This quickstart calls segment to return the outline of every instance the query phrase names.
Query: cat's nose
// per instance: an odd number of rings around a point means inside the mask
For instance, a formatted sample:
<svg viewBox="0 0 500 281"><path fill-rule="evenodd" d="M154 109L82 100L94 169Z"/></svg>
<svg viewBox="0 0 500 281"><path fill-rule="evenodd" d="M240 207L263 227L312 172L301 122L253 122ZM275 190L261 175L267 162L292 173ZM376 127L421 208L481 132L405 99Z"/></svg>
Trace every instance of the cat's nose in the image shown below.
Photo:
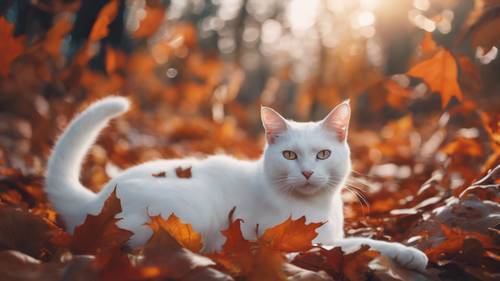
<svg viewBox="0 0 500 281"><path fill-rule="evenodd" d="M301 172L303 176L307 179L309 179L313 173L313 171L307 170L305 171L303 171Z"/></svg>

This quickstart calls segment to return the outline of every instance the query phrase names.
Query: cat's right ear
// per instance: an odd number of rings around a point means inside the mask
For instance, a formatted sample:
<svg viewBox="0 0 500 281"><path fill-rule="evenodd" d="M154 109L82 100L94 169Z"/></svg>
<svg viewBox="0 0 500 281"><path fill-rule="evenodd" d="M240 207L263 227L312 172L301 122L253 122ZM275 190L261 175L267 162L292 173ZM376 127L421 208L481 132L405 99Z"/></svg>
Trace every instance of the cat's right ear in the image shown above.
<svg viewBox="0 0 500 281"><path fill-rule="evenodd" d="M286 131L288 127L287 122L281 115L272 109L268 107L262 106L261 109L261 119L266 133L266 137L269 144L273 144L278 136Z"/></svg>

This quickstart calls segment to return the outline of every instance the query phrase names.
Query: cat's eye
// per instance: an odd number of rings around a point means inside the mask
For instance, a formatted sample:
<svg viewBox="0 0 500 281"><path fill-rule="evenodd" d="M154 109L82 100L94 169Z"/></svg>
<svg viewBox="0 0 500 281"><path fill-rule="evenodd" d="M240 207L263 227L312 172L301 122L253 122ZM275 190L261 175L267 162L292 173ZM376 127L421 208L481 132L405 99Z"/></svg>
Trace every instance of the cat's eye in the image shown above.
<svg viewBox="0 0 500 281"><path fill-rule="evenodd" d="M282 152L283 156L288 160L293 160L297 159L297 154L295 152L288 150L286 150Z"/></svg>
<svg viewBox="0 0 500 281"><path fill-rule="evenodd" d="M316 157L318 157L316 158L320 160L324 160L326 159L331 155L331 151L326 149L324 150L322 150L318 152Z"/></svg>

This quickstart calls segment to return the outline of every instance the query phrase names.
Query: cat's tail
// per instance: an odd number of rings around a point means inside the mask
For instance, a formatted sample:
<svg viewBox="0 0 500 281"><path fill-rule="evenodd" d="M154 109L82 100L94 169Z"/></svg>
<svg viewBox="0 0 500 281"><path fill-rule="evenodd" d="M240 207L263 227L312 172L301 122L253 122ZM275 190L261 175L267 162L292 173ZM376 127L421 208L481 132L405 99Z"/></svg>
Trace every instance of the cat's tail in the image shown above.
<svg viewBox="0 0 500 281"><path fill-rule="evenodd" d="M80 184L79 177L82 163L89 148L95 141L99 133L107 124L110 119L125 112L129 107L129 101L123 97L108 97L93 104L71 121L67 128L60 137L55 145L49 160L45 180L45 186L48 197L55 209L62 217L66 223L68 230L72 231L75 226L83 222L86 212L85 208L97 195Z"/></svg>

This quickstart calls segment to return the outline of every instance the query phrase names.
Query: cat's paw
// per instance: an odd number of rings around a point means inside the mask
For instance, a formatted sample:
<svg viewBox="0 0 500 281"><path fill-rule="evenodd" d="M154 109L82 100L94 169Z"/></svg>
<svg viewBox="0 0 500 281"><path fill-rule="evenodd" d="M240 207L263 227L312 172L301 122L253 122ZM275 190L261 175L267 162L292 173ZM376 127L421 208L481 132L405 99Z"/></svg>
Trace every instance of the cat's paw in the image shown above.
<svg viewBox="0 0 500 281"><path fill-rule="evenodd" d="M426 267L428 263L428 259L426 255L421 251L415 248L406 246L402 244L398 243L390 243L390 248L383 252L382 254L392 259L397 263L409 269L423 271Z"/></svg>

